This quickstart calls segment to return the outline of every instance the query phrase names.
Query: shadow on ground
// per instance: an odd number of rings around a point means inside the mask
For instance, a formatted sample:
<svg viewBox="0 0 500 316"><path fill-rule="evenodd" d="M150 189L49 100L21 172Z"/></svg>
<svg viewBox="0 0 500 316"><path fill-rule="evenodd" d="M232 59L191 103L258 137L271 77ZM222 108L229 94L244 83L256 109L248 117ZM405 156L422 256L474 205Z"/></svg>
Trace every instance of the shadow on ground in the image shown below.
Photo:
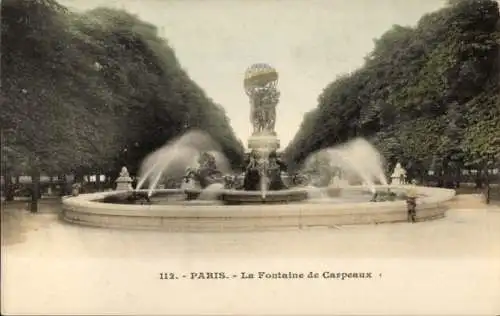
<svg viewBox="0 0 500 316"><path fill-rule="evenodd" d="M39 206L39 212L34 214L29 212L29 202L25 201L2 202L0 215L1 227L1 246L7 246L22 243L26 241L26 236L29 232L38 230L45 227L49 226L54 223L61 208L61 201L58 199L50 199L40 201Z"/></svg>
<svg viewBox="0 0 500 316"><path fill-rule="evenodd" d="M15 201L2 204L1 219L1 242L2 246L10 246L25 243L29 235L33 233L38 235L43 234L53 234L64 226L69 226L73 227L69 232L76 233L84 229L58 220L61 208L61 202L58 198L52 200L42 200L39 205L39 212L34 214L29 212L29 202L25 201ZM498 208L498 201L493 202L489 207L484 204L484 196L480 194L460 194L448 203L449 209L460 209L469 210L490 208ZM98 228L85 227L86 233L90 235L102 235L115 233L118 234L118 231ZM140 232L129 232L128 234L132 236L140 234ZM57 225L57 227L49 227L53 225ZM338 228L343 230L345 228Z"/></svg>

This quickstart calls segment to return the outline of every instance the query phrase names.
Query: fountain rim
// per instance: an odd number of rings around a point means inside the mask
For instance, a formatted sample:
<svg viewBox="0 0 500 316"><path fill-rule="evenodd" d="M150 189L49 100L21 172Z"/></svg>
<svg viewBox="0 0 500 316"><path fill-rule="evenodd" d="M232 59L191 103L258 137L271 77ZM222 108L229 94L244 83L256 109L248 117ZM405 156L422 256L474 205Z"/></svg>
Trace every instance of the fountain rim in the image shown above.
<svg viewBox="0 0 500 316"><path fill-rule="evenodd" d="M83 207L98 212L109 210L129 212L137 213L143 216L145 211L164 212L179 211L180 213L187 212L211 211L215 207L220 211L232 213L243 213L257 209L259 214L266 210L277 210L288 213L295 214L298 210L303 211L307 209L312 212L316 209L324 209L326 204L331 212L339 208L350 208L354 213L358 209L378 209L383 206L395 205L402 206L407 202L403 200L376 202L350 202L334 204L322 203L310 203L306 200L302 202L298 202L283 204L264 204L258 205L254 204L224 205L215 203L211 204L146 204L142 205L134 204L119 204L105 203L101 201L105 197L133 192L135 190L123 190L121 191L111 191L83 194L76 196L67 196L63 197L63 206L68 207ZM380 185L374 187L378 189L386 189L389 187L394 190L405 191L411 188L416 189L419 196L417 200L417 205L432 204L446 202L455 196L455 190L431 187L406 185L390 186ZM158 189L154 192L180 193L184 193L186 189ZM356 190L369 191L369 188L362 186L350 186L341 188L343 190ZM238 191L241 192L253 192L260 195L260 191ZM273 194L280 191L268 191L268 194ZM144 192L148 190L137 190Z"/></svg>
<svg viewBox="0 0 500 316"><path fill-rule="evenodd" d="M60 217L63 221L78 225L115 229L150 230L163 230L171 232L192 232L253 231L286 228L300 229L304 227L337 227L337 225L353 225L403 222L407 221L407 206L405 201L337 203L319 204L312 203L264 204L222 205L218 204L206 205L172 204L168 205L149 205L113 204L94 201L110 195L131 192L127 191L112 191L80 195L75 197L64 197ZM422 221L443 218L448 208L446 203L456 195L454 190L440 188L418 187L418 192L424 196L417 200L417 221ZM367 190L366 186L355 189ZM405 189L405 186L398 186L398 189Z"/></svg>

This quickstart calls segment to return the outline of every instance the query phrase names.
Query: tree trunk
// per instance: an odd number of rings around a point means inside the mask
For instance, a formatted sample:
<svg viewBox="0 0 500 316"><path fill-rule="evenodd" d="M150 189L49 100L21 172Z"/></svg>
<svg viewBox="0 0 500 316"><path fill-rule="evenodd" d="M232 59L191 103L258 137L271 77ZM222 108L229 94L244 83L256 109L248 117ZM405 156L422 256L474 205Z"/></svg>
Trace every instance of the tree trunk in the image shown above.
<svg viewBox="0 0 500 316"><path fill-rule="evenodd" d="M454 169L454 185L455 189L459 188L463 179L462 171L464 167L463 163L464 162L460 161L456 163Z"/></svg>
<svg viewBox="0 0 500 316"><path fill-rule="evenodd" d="M456 189L460 188L463 176L462 175L463 164L459 164L456 169L455 172L455 187Z"/></svg>
<svg viewBox="0 0 500 316"><path fill-rule="evenodd" d="M119 174L118 172L114 171L110 171L106 174L107 180L107 181L109 188L114 189L115 187L115 182L114 182L117 178Z"/></svg>
<svg viewBox="0 0 500 316"><path fill-rule="evenodd" d="M482 189L483 187L484 182L483 173L483 168L479 167L481 168L478 168L477 173L475 179L476 189Z"/></svg>
<svg viewBox="0 0 500 316"><path fill-rule="evenodd" d="M58 181L60 189L59 194L60 196L64 196L67 195L66 190L66 175L62 174L63 175L59 174L58 177Z"/></svg>
<svg viewBox="0 0 500 316"><path fill-rule="evenodd" d="M96 187L96 191L99 192L101 191L101 182L100 177L101 173L100 169L97 170L95 186Z"/></svg>
<svg viewBox="0 0 500 316"><path fill-rule="evenodd" d="M54 187L53 176L51 175L49 175L49 183L48 187L47 192L50 196L52 196L54 191Z"/></svg>
<svg viewBox="0 0 500 316"><path fill-rule="evenodd" d="M105 175L105 185L104 185L106 190L110 188L111 186L111 180L110 182L111 176L109 172L107 172L103 175Z"/></svg>
<svg viewBox="0 0 500 316"><path fill-rule="evenodd" d="M484 176L485 194L485 203L488 204L490 203L490 180L489 167L487 164L484 169Z"/></svg>
<svg viewBox="0 0 500 316"><path fill-rule="evenodd" d="M39 169L35 167L32 171L31 173L32 187L31 197L30 210L33 214L34 213L38 212L38 201L40 197L40 174Z"/></svg>
<svg viewBox="0 0 500 316"><path fill-rule="evenodd" d="M4 177L4 185L5 201L13 201L14 199L14 186L12 182L12 178L9 172L6 171Z"/></svg>
<svg viewBox="0 0 500 316"><path fill-rule="evenodd" d="M453 172L450 167L450 162L448 158L445 158L443 161L443 174L442 187L448 188L452 188L453 186Z"/></svg>
<svg viewBox="0 0 500 316"><path fill-rule="evenodd" d="M444 175L442 172L437 178L437 187L444 187Z"/></svg>
<svg viewBox="0 0 500 316"><path fill-rule="evenodd" d="M76 169L74 172L74 183L79 183L77 182L83 183L84 181L84 175L81 169Z"/></svg>
<svg viewBox="0 0 500 316"><path fill-rule="evenodd" d="M74 179L73 184L79 183L80 185L80 189L79 193L86 193L85 177L84 170L80 169L82 168L77 168L74 173ZM72 194L73 188L70 189L71 194Z"/></svg>

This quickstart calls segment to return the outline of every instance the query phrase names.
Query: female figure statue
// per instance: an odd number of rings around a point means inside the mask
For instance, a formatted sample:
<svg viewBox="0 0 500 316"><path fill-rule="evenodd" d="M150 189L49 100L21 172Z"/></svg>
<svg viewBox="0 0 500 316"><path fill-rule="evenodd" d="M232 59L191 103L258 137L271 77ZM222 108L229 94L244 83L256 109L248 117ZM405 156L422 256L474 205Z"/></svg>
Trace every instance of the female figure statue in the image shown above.
<svg viewBox="0 0 500 316"><path fill-rule="evenodd" d="M249 162L246 167L245 175L244 180L244 191L254 191L259 190L260 178L261 178L259 165L258 158L258 153L255 151L251 151L249 158Z"/></svg>
<svg viewBox="0 0 500 316"><path fill-rule="evenodd" d="M285 164L277 156L276 152L272 152L269 156L269 160L267 172L268 172L269 184L269 190L283 190L287 188L283 181L281 177L281 172L287 169Z"/></svg>

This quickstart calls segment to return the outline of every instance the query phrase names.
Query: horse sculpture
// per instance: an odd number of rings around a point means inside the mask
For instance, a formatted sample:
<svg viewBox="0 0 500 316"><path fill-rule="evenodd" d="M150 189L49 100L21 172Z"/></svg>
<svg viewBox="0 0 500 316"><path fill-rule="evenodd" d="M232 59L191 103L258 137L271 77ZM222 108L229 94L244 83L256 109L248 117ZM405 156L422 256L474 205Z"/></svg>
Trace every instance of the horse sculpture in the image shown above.
<svg viewBox="0 0 500 316"><path fill-rule="evenodd" d="M224 179L223 175L221 171L217 169L215 157L209 153L204 152L200 157L198 161L199 167L195 169L188 168L184 177L184 182L187 183L191 181L191 180L198 184L203 189L214 183L224 183Z"/></svg>

